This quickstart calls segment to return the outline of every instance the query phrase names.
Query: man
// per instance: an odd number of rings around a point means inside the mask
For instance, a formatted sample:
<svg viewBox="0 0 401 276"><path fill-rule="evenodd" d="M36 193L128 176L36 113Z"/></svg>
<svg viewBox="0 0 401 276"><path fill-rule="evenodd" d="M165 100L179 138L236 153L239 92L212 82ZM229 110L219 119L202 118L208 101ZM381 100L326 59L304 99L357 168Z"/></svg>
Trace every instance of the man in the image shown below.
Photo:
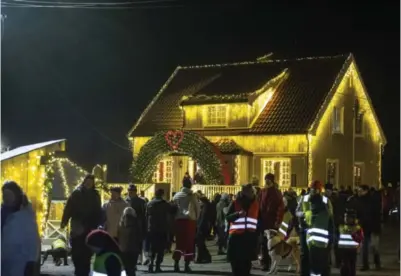
<svg viewBox="0 0 401 276"><path fill-rule="evenodd" d="M225 215L227 214L223 211L229 206L230 202L229 195L225 193L223 193L219 201L216 206L216 222L218 241L218 255L223 255L225 254L224 249L228 248L227 247L226 223Z"/></svg>
<svg viewBox="0 0 401 276"><path fill-rule="evenodd" d="M229 205L226 220L230 223L228 248L227 257L231 264L232 272L234 276L249 276L252 265L252 261L257 259L257 247L258 235L257 228L259 213L259 204L256 199L255 192L251 184L243 186L241 192L235 201Z"/></svg>
<svg viewBox="0 0 401 276"><path fill-rule="evenodd" d="M130 184L128 188L128 196L127 201L130 205L135 211L139 222L142 226L143 232L141 233L146 233L147 226L146 223L146 203L143 199L138 196L138 192L137 188L134 184ZM144 265L148 265L150 261L148 258L147 253L147 243L146 245L144 241L143 243L145 251L145 259L146 259L143 263ZM143 256L144 255L140 254L140 259L143 260ZM145 239L146 241L146 236ZM141 250L142 251L143 247Z"/></svg>
<svg viewBox="0 0 401 276"><path fill-rule="evenodd" d="M142 191L140 193L140 198L144 200L146 204L147 203L150 201L148 200L150 199L146 198L145 193L146 192Z"/></svg>
<svg viewBox="0 0 401 276"><path fill-rule="evenodd" d="M263 240L261 247L262 251L262 258L261 262L263 271L269 271L271 262L267 246L267 238L263 236L264 230L274 229L278 230L281 223L283 219L284 213L284 206L283 197L281 193L277 188L273 174L270 173L265 175L265 187L261 189L258 200L260 208L260 217L262 230Z"/></svg>
<svg viewBox="0 0 401 276"><path fill-rule="evenodd" d="M360 224L364 232L364 238L362 248L362 266L361 271L366 271L370 269L369 262L369 251L371 247L373 248L375 265L377 269L380 269L380 257L379 253L377 249L379 241L379 237L377 233L380 231L380 220L378 225L374 225L374 221L377 221L378 213L380 209L379 203L375 199L369 192L369 186L365 185L361 185L358 189L358 196L356 204L357 217ZM375 233L373 233L374 228L376 229Z"/></svg>
<svg viewBox="0 0 401 276"><path fill-rule="evenodd" d="M154 262L156 262L155 272L162 272L161 267L161 263L163 262L164 254L168 238L170 227L171 220L170 218L171 214L170 205L168 202L163 199L164 193L164 189L158 189L155 194L155 197L147 205L146 213L147 223L147 235L150 247L150 256L149 273L154 273Z"/></svg>
<svg viewBox="0 0 401 276"><path fill-rule="evenodd" d="M325 183L325 196L329 199L333 209L333 218L335 235L338 235L339 231L339 225L343 224L345 210L345 203L341 202L341 200L336 192L333 191L333 186L331 183L327 183L326 185ZM335 260L335 267L340 267L340 257L337 243L332 244ZM331 255L331 253L329 256L330 264L332 264ZM330 250L332 249L331 247Z"/></svg>
<svg viewBox="0 0 401 276"><path fill-rule="evenodd" d="M88 174L85 178L82 184L76 188L68 198L63 214L61 224L61 229L65 228L68 224L68 223L71 218L71 231L70 235L71 239L71 251L72 259L75 269L75 276L88 276L90 272L90 264L92 253L90 249L86 245L86 237L88 233L97 228L101 223L102 215L101 200L99 194L95 188L94 175Z"/></svg>
<svg viewBox="0 0 401 276"><path fill-rule="evenodd" d="M325 196L321 194L323 186L320 181L313 181L310 186L310 193L302 197L297 208L297 216L300 220L300 225L301 229L300 233L301 255L301 276L317 275L328 276L330 272L329 263L329 251L328 247L332 243L334 235L333 222L333 216L332 207L329 199Z"/></svg>
<svg viewBox="0 0 401 276"><path fill-rule="evenodd" d="M210 232L209 223L210 225L210 212L211 204L205 195L201 194L198 194L200 203L200 215L197 222L196 244L198 249L197 258L196 262L205 264L207 263L211 263L211 256L206 246L206 240Z"/></svg>
<svg viewBox="0 0 401 276"><path fill-rule="evenodd" d="M118 240L117 236L118 232L119 223L122 216L125 208L130 206L129 204L121 198L121 194L122 190L121 187L113 187L110 189L111 197L109 202L105 203L103 207L106 218L105 225L105 229L116 241Z"/></svg>

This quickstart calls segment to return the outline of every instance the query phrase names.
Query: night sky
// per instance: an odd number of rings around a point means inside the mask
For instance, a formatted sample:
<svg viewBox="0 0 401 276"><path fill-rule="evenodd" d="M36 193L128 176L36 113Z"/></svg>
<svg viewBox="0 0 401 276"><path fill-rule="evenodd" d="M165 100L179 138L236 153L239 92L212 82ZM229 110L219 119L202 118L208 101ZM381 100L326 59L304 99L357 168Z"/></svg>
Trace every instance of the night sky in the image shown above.
<svg viewBox="0 0 401 276"><path fill-rule="evenodd" d="M188 65L250 60L271 52L277 57L294 57L341 54L350 52L354 54L388 140L383 161L383 181L399 181L400 155L400 63L399 1L374 1L363 4L351 4L325 7L307 6L282 9L270 6L247 6L231 1L226 4L195 5L188 1L179 1L185 6L159 9L96 10L60 9L3 9L3 13L7 14L1 52L1 128L2 142L13 147L62 138L68 139L68 153L72 160L88 169L97 163L108 163L110 181L126 181L131 160L126 134L177 65Z"/></svg>

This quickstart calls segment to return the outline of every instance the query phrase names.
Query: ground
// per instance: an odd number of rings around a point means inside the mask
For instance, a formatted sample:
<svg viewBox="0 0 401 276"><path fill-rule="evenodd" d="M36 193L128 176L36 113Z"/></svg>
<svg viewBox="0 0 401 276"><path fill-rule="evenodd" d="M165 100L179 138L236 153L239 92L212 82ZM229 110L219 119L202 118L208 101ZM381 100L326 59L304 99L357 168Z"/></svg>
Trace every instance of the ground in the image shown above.
<svg viewBox="0 0 401 276"><path fill-rule="evenodd" d="M397 253L400 243L400 237L399 229L396 229L388 227L383 230L383 234L381 240L381 253L383 269L379 271L372 270L368 272L357 272L357 275L368 276L391 276L400 275L400 266L397 261ZM191 275L231 275L230 265L226 262L222 256L216 256L216 248L211 241L209 244L209 249L213 257L213 264L202 265L192 264L193 272ZM70 259L70 266L55 267L51 262L51 256L49 259L42 267L42 275L58 275L73 276L73 267ZM173 267L172 266L171 255L167 255L165 258L164 265L162 268L165 272L161 275L169 276L178 275L172 272ZM287 272L288 262L284 263L280 267L282 272L279 272L278 275L295 275L295 273ZM266 275L266 273L260 270L255 263L255 267L252 271L252 275ZM145 266L138 266L139 270L137 275L147 275ZM332 269L332 275L339 275L338 269ZM185 275L184 273L180 273L180 275Z"/></svg>

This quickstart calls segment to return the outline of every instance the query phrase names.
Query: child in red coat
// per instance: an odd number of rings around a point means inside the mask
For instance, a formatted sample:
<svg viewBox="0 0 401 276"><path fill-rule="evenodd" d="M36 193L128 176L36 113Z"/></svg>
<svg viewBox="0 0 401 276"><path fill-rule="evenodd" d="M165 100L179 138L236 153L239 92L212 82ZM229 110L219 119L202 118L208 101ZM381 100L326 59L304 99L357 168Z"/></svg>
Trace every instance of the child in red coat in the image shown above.
<svg viewBox="0 0 401 276"><path fill-rule="evenodd" d="M346 210L344 221L345 223L339 226L338 246L341 259L341 269L340 267L341 276L356 276L356 268L357 252L360 245L364 238L362 229L357 222L356 215L355 211L351 210Z"/></svg>

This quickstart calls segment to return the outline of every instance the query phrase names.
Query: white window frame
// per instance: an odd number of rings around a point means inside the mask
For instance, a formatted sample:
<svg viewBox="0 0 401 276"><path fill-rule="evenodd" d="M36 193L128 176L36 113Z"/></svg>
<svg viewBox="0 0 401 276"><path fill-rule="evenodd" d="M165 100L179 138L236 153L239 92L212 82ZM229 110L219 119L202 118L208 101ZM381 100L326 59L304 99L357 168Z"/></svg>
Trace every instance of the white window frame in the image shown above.
<svg viewBox="0 0 401 276"><path fill-rule="evenodd" d="M355 168L358 167L360 168L360 173L361 183L359 184L363 184L364 178L365 165L364 162L355 162L354 165L353 172L353 176L354 186L358 184L355 181Z"/></svg>
<svg viewBox="0 0 401 276"><path fill-rule="evenodd" d="M204 125L207 127L227 127L228 125L228 113L229 107L228 105L224 105L218 104L219 105L214 105L206 106L205 110L204 119L205 117ZM225 110L224 122L220 123L217 122L218 107L219 108L224 108ZM210 121L210 114L209 110L212 108L216 108L216 122L212 123Z"/></svg>
<svg viewBox="0 0 401 276"><path fill-rule="evenodd" d="M283 187L291 187L291 158L262 158L261 161L261 172L262 174L260 179L262 179L261 183L264 187L264 178L266 174L270 172L274 174L274 163L279 162L280 164L280 179L278 183L280 188ZM268 162L272 162L272 169L271 171L267 170L265 170L265 163ZM286 161L288 165L288 172L283 172L284 167L283 165Z"/></svg>
<svg viewBox="0 0 401 276"><path fill-rule="evenodd" d="M344 134L344 107L338 106L334 106L332 112L332 122L331 127L333 135L334 134ZM339 118L336 117L338 117L339 115Z"/></svg>
<svg viewBox="0 0 401 276"><path fill-rule="evenodd" d="M172 183L173 177L173 161L171 157L167 158L164 158L158 162L157 166L152 178L153 183L161 183L159 182L166 183ZM162 181L159 181L160 177L160 173L159 168L160 163L163 163L163 174ZM170 167L170 175L168 175L168 173L167 168ZM166 166L169 162L170 166Z"/></svg>
<svg viewBox="0 0 401 276"><path fill-rule="evenodd" d="M326 167L325 174L326 182L324 183L329 183L328 174L328 167L329 163L335 163L336 165L335 179L335 183L332 183L334 187L338 187L339 183L339 171L340 163L338 159L326 159Z"/></svg>

